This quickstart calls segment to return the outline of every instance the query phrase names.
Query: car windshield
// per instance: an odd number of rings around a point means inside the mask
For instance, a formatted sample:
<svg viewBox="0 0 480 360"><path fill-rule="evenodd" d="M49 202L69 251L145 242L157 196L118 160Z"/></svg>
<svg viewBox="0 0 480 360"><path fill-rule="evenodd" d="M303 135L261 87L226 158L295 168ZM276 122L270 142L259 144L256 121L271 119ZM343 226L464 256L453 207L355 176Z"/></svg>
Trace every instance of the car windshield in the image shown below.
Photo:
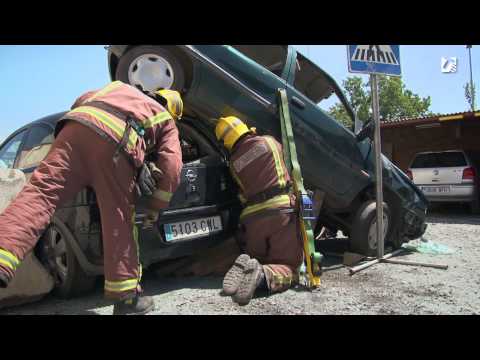
<svg viewBox="0 0 480 360"><path fill-rule="evenodd" d="M439 153L433 153L419 154L415 159L412 164L411 168L428 168L451 167L458 167L467 165L466 160L462 152L441 152Z"/></svg>

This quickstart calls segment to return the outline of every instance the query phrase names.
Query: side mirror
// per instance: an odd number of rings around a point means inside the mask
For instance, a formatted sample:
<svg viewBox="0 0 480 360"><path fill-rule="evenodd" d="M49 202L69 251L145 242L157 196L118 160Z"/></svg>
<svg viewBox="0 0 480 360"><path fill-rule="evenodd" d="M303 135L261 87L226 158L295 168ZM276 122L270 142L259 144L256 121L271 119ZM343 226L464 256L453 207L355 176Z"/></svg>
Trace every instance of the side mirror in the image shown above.
<svg viewBox="0 0 480 360"><path fill-rule="evenodd" d="M370 138L372 141L374 137L374 123L372 120L368 120L365 124L362 129L356 136L357 141L360 142L364 140L366 138Z"/></svg>

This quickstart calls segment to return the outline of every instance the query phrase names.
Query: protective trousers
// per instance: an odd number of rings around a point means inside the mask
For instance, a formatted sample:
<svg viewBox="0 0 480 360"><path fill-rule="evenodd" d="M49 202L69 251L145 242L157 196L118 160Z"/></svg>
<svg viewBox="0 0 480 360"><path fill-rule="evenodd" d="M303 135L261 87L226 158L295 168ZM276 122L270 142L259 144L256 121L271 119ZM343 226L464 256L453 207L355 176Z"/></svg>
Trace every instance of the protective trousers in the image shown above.
<svg viewBox="0 0 480 360"><path fill-rule="evenodd" d="M101 217L104 253L105 293L106 297L118 300L135 295L141 276L141 267L139 262L138 234L135 225L135 169L124 156L120 156L115 166L112 159L116 145L102 137L86 126L74 121L68 121L55 140L49 153L33 173L30 181L0 217L0 271L10 279L14 276L15 269L34 246L50 222L56 209L75 197L77 193L87 186L92 187L96 194Z"/></svg>
<svg viewBox="0 0 480 360"><path fill-rule="evenodd" d="M303 246L299 232L298 219L295 213L286 214L270 212L261 212L243 220L241 226L240 241L245 243L246 253L251 257L255 258L262 264L268 289L271 293L280 292L286 290L298 281L298 269L303 260Z"/></svg>

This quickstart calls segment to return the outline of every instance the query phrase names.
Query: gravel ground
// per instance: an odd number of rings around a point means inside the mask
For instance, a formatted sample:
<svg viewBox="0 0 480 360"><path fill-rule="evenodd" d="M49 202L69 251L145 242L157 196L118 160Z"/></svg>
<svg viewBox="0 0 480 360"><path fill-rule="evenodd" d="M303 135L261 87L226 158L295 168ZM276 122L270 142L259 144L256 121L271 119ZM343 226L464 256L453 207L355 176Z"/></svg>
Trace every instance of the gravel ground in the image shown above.
<svg viewBox="0 0 480 360"><path fill-rule="evenodd" d="M450 267L446 270L391 264L378 264L350 277L348 270L341 263L341 258L328 257L320 289L313 292L303 291L295 289L268 297L261 295L253 299L249 305L241 307L233 303L229 297L221 297L220 292L222 279L209 277L202 278L158 279L152 273L146 274L145 285L147 294L154 296L157 309L153 314L313 314L480 314L480 216L471 216L461 207L450 206L435 210L428 218L428 228L424 238L451 247L456 253L449 255L430 255L415 253L399 256L399 259L446 264ZM48 296L38 303L2 310L0 314L111 314L113 307L108 305L102 298L101 283L93 295L67 301Z"/></svg>

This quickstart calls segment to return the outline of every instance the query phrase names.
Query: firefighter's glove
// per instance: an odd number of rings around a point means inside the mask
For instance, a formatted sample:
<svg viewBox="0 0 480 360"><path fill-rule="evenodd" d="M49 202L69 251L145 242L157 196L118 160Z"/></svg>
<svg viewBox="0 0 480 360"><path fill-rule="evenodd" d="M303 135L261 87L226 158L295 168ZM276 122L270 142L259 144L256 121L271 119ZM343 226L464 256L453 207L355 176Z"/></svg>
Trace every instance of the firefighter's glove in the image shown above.
<svg viewBox="0 0 480 360"><path fill-rule="evenodd" d="M146 214L143 220L143 224L142 225L143 229L148 229L152 228L154 224L158 221L159 213L158 211L150 210L146 213Z"/></svg>
<svg viewBox="0 0 480 360"><path fill-rule="evenodd" d="M153 178L157 181L160 181L163 176L163 172L157 167L156 167L155 163L151 162L148 162L147 165L151 173Z"/></svg>
<svg viewBox="0 0 480 360"><path fill-rule="evenodd" d="M156 188L156 181L151 172L150 167L148 164L143 164L142 168L141 168L138 176L137 183L138 189L141 196L150 196L152 195Z"/></svg>

